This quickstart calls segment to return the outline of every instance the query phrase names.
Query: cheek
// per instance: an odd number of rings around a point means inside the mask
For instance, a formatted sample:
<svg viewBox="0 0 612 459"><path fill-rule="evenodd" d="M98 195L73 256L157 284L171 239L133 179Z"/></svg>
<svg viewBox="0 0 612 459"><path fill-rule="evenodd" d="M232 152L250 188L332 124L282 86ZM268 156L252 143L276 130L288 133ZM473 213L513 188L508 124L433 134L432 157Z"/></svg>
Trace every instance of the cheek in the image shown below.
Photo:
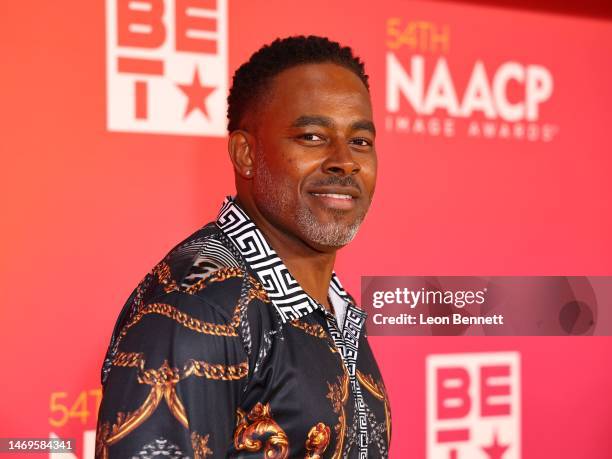
<svg viewBox="0 0 612 459"><path fill-rule="evenodd" d="M296 148L287 152L281 169L279 169L279 173L285 175L288 181L294 183L296 189L300 189L305 181L313 174L320 170L322 161L317 158L313 158L313 152L311 151Z"/></svg>
<svg viewBox="0 0 612 459"><path fill-rule="evenodd" d="M294 181L299 177L302 172L307 155L298 147L295 144L291 139L283 139L264 146L265 155L268 166L273 175L283 181L289 180Z"/></svg>
<svg viewBox="0 0 612 459"><path fill-rule="evenodd" d="M362 167L361 171L362 177L363 182L367 190L372 194L376 186L377 174L377 162L376 158L374 158L362 163Z"/></svg>
<svg viewBox="0 0 612 459"><path fill-rule="evenodd" d="M270 171L272 186L276 195L282 195L283 200L287 202L296 202L296 195L299 194L301 185L301 177L298 163L294 160L288 159L282 162L278 162L270 167Z"/></svg>

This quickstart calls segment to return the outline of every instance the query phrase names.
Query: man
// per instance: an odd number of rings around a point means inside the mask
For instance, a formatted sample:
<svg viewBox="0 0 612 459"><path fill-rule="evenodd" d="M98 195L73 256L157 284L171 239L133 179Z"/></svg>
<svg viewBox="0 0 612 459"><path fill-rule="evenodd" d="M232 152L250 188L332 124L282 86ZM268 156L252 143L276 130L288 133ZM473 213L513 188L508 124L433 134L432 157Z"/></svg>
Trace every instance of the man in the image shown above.
<svg viewBox="0 0 612 459"><path fill-rule="evenodd" d="M193 457L306 458L387 457L390 434L390 412L384 385L364 333L365 315L343 288L333 270L336 251L352 240L370 205L376 182L375 132L367 79L362 62L347 48L325 38L311 36L280 39L256 52L235 74L229 97L229 152L235 171L237 196L225 199L217 218L176 246L141 282L129 298L117 322L102 371L104 391L96 439L96 457Z"/></svg>

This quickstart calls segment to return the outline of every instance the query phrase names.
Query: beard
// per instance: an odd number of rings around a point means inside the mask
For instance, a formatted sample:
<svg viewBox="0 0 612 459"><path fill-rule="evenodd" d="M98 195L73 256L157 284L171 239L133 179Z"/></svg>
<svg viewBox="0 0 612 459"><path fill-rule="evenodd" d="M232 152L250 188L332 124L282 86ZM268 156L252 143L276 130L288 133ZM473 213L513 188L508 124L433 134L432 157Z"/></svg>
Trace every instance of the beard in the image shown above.
<svg viewBox="0 0 612 459"><path fill-rule="evenodd" d="M353 221L348 223L343 220L345 212L338 209L326 209L331 221L321 222L307 205L299 200L295 202L290 193L293 186L285 176L273 176L265 160L263 152L258 150L255 159L255 175L253 179L253 193L258 205L262 211L278 220L280 216L293 216L303 240L322 246L333 247L342 247L353 240L367 212L367 207L359 213ZM352 176L339 177L333 175L316 183L318 186L333 185L347 186L351 185L358 186Z"/></svg>

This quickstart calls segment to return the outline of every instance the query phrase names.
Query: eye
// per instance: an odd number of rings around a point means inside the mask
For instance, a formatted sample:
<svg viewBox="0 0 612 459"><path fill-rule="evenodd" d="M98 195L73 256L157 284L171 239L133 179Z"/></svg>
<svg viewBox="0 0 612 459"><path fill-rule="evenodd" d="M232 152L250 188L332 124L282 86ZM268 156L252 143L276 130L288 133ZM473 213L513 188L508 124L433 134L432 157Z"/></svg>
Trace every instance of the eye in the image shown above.
<svg viewBox="0 0 612 459"><path fill-rule="evenodd" d="M322 135L314 133L304 133L306 134L301 134L296 137L296 140L300 143L306 146L319 146L325 144L327 139Z"/></svg>
<svg viewBox="0 0 612 459"><path fill-rule="evenodd" d="M354 145L361 147L372 147L374 142L369 139L361 137L360 137L358 138L351 139L351 143Z"/></svg>
<svg viewBox="0 0 612 459"><path fill-rule="evenodd" d="M311 133L308 133L301 135L299 138L303 140L310 141L323 141L324 139L323 137L317 134Z"/></svg>

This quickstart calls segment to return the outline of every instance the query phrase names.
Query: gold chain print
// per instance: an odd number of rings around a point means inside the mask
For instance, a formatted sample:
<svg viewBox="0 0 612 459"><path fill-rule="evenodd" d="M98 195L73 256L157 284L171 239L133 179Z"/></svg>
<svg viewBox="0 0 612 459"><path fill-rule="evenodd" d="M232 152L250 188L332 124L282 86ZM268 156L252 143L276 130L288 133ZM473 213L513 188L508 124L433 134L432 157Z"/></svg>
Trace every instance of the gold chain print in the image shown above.
<svg viewBox="0 0 612 459"><path fill-rule="evenodd" d="M236 365L223 365L189 359L182 368L170 367L166 360L158 369L145 369L145 362L143 353L130 353L120 352L114 358L113 365L120 367L132 367L138 369L138 383L151 386L151 390L142 405L134 411L125 413L121 412L117 413L116 422L111 426L109 422L99 424L96 439L96 457L103 459L108 459L108 447L116 443L133 431L150 417L164 398L173 416L186 428L190 428L184 406L176 392L176 383L191 376L203 377L214 380L238 380L246 377L248 373L248 361L242 362ZM212 453L207 446L208 437L194 437L192 432L192 443L198 447L199 455L203 458L207 455Z"/></svg>

